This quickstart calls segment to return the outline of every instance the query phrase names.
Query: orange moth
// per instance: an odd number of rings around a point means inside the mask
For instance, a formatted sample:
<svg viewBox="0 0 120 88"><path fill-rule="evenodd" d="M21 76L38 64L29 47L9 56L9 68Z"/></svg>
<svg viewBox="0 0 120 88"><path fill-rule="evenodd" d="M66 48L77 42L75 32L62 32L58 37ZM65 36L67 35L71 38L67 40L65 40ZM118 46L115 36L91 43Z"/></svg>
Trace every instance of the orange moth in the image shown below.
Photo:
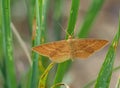
<svg viewBox="0 0 120 88"><path fill-rule="evenodd" d="M83 59L87 58L95 52L104 47L108 42L107 40L93 39L74 39L71 37L69 37L68 40L63 40L49 43L43 44L40 45L32 48L32 50L36 52L41 55L49 57L50 60L54 62L59 63L63 62L69 59L75 60L73 59L78 58Z"/></svg>

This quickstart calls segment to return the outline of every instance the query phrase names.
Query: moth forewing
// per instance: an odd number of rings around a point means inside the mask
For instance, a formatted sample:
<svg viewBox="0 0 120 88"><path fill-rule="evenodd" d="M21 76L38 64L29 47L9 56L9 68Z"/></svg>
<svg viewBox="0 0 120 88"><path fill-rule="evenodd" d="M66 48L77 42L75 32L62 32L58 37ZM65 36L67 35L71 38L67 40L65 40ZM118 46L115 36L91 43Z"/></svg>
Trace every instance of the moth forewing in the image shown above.
<svg viewBox="0 0 120 88"><path fill-rule="evenodd" d="M96 52L102 48L107 44L108 44L108 41L106 40L90 39L73 39L72 48L73 46L72 50L73 49L72 53L73 52L72 54L74 58L78 58L82 59L87 58L91 55Z"/></svg>

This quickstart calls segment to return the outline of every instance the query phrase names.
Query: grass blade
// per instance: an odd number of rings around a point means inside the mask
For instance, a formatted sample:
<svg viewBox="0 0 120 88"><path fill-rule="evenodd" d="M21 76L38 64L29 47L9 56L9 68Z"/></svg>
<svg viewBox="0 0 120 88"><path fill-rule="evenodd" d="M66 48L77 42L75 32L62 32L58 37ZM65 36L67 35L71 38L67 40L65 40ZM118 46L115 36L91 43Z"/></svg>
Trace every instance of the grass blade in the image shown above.
<svg viewBox="0 0 120 88"><path fill-rule="evenodd" d="M43 0L40 8L41 8L41 16L42 14L41 19L41 23L40 21L41 25L41 41L40 39L41 43L42 44L46 42L46 33L47 21L46 23L47 16L47 12L49 1L50 0ZM45 66L46 68L48 61L48 59L44 59L46 58L42 56L40 56L39 63L40 61L44 68Z"/></svg>
<svg viewBox="0 0 120 88"><path fill-rule="evenodd" d="M81 7L79 6L80 5L80 0L72 0L72 6L71 6L71 10L70 10L70 17L68 22L67 32L68 34L66 34L66 40L68 38L68 36L70 36L70 35L74 35L74 28L75 28L75 24L76 24L77 16L78 16L79 7ZM69 35L68 35L69 34Z"/></svg>
<svg viewBox="0 0 120 88"><path fill-rule="evenodd" d="M3 71L3 59L4 61L3 56L3 37L2 33L3 35L2 22L2 0L0 0L0 88L2 88L4 83L4 78L3 73L2 69Z"/></svg>
<svg viewBox="0 0 120 88"><path fill-rule="evenodd" d="M50 88L55 88L59 86L64 86L66 88L71 88L66 84L59 83L54 85Z"/></svg>
<svg viewBox="0 0 120 88"><path fill-rule="evenodd" d="M3 52L2 49L3 45L2 47L3 43L2 40L3 42L2 37L2 29L3 31L2 26L2 0L0 0L0 64L1 66Z"/></svg>
<svg viewBox="0 0 120 88"><path fill-rule="evenodd" d="M96 78L95 80L93 80L87 83L83 88L91 88L91 86L96 82ZM115 67L112 71L113 72L115 72L119 70L120 68L120 66Z"/></svg>
<svg viewBox="0 0 120 88"><path fill-rule="evenodd" d="M40 44L41 34L41 18L42 14L41 11L42 13L41 9L43 9L38 6L41 6L42 2L42 0L36 0L36 21L37 25L36 30L35 36L36 35L34 40L33 38L33 46L36 46ZM31 83L30 87L33 88L37 88L38 82L38 61L39 55L37 53L33 52L32 54L34 55L32 55L33 61L32 74Z"/></svg>
<svg viewBox="0 0 120 88"><path fill-rule="evenodd" d="M46 88L46 82L48 74L51 69L54 65L55 63L52 62L46 69L44 73L43 72L42 76L40 76L39 84L38 88Z"/></svg>
<svg viewBox="0 0 120 88"><path fill-rule="evenodd" d="M116 88L120 88L120 77L119 77L116 87Z"/></svg>
<svg viewBox="0 0 120 88"><path fill-rule="evenodd" d="M93 0L91 6L90 5L89 9L84 18L85 18L83 23L81 27L80 28L80 32L79 30L78 36L79 38L83 38L87 36L90 30L90 28L92 25L95 19L95 18L100 10L105 0Z"/></svg>
<svg viewBox="0 0 120 88"><path fill-rule="evenodd" d="M104 62L99 73L95 86L95 88L108 88L110 83L112 73L114 61L115 61L116 51L118 44L120 36L120 19L119 21L119 28L117 33L116 34L116 35L113 40L111 46L110 46L107 54Z"/></svg>
<svg viewBox="0 0 120 88"><path fill-rule="evenodd" d="M91 88L91 87L96 81L97 80L93 80L91 81L84 86L83 88Z"/></svg>
<svg viewBox="0 0 120 88"><path fill-rule="evenodd" d="M17 86L16 85L16 81L15 68L13 55L12 40L12 32L10 28L10 0L2 0L2 10L3 24L3 36L4 40L3 38L4 44L4 49L5 63L5 82L6 80L5 84L6 82L6 87L9 88L16 88Z"/></svg>
<svg viewBox="0 0 120 88"><path fill-rule="evenodd" d="M47 15L46 17L47 13L46 15L47 11L48 0L36 0L36 15L37 27L35 27L39 29L36 29L36 35L37 35L34 41L34 37L33 40L33 44L34 42L33 46L34 46L44 43L46 38L45 37L45 33L46 29L45 31L46 27L46 19ZM33 78L34 80L33 81L33 85L34 83L35 85L36 86L32 85L34 86L31 86L31 88L34 88L32 87L36 88L37 87L36 84L37 86L38 81L37 77L38 79L38 75L36 77L36 74L38 74L38 65L39 65L38 62L42 63L41 64L40 66L43 66L43 63L45 66L46 62L44 62L44 58L42 56L38 56L38 54L36 53L32 54L35 55L36 59L35 63L34 61L33 64L34 67L33 70L34 75ZM39 77L43 71L42 72L40 68L39 70ZM35 68L36 70L36 72L34 72ZM35 75L36 79L35 80L34 77ZM39 61L38 59L39 57ZM36 80L36 83L35 81Z"/></svg>
<svg viewBox="0 0 120 88"><path fill-rule="evenodd" d="M118 81L116 85L116 88L120 88L120 77L119 75ZM120 28L120 13L119 15L119 30Z"/></svg>
<svg viewBox="0 0 120 88"><path fill-rule="evenodd" d="M76 22L77 17L79 8L80 0L72 0L72 4L71 8L69 21L67 29L67 33L69 33L71 36L74 32L74 29ZM66 71L69 67L69 66L71 63L70 59L69 61L64 62L59 64L58 67L56 74L55 81L54 79L54 84L59 83L61 82L63 78L65 73L66 73ZM66 35L66 39L67 39L69 35L67 34ZM59 87L58 86L58 88L59 88Z"/></svg>
<svg viewBox="0 0 120 88"><path fill-rule="evenodd" d="M3 74L2 73L1 68L0 71L0 88L3 88L4 82Z"/></svg>
<svg viewBox="0 0 120 88"><path fill-rule="evenodd" d="M25 43L22 39L20 35L12 22L11 23L11 29L16 37L21 46L21 49L22 47L27 57L28 61L30 65L31 66L32 66L32 62L29 52Z"/></svg>
<svg viewBox="0 0 120 88"><path fill-rule="evenodd" d="M33 69L29 68L25 73L23 73L18 84L18 87L16 88L30 88L30 84L31 80L30 82L31 78L30 79L31 75L31 70Z"/></svg>

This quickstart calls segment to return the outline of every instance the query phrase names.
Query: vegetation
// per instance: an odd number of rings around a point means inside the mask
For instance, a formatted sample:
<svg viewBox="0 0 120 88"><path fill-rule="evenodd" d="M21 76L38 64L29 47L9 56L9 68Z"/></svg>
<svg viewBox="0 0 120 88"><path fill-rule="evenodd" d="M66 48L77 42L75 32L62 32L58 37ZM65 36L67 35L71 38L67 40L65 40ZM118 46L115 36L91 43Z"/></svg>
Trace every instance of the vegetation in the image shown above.
<svg viewBox="0 0 120 88"><path fill-rule="evenodd" d="M59 88L62 86L66 87L70 85L68 85L62 81L65 75L72 64L72 61L70 60L64 62L59 64L49 61L49 59L45 59L46 57L41 56L38 54L32 51L31 56L32 59L29 60L30 64L29 68L26 73L24 73L19 81L16 79L17 75L15 68L15 61L13 47L13 34L11 24L12 24L11 15L11 7L12 3L16 0L11 1L9 0L0 0L0 88L47 88L45 87L52 88ZM29 28L29 32L32 37L31 39L32 45L31 43L31 48L33 47L44 43L47 42L48 26L47 17L50 11L50 7L51 3L49 0L30 0L30 2L26 0L25 1L27 9L27 12ZM120 20L119 18L118 30L112 42L109 48L104 61L98 74L98 78L97 76L96 79L91 81L82 88L89 88L94 85L94 88L109 88L112 75L112 73L116 71L116 70L120 70L120 66L114 68L114 64L115 60L116 52L117 49L119 44L118 44L120 37ZM94 24L95 19L99 13L103 5L105 0L92 0L92 2L85 16L84 20L82 24L83 25L78 28L78 32L77 37L82 38L83 38L87 37L93 24ZM56 24L62 24L63 14L63 8L65 1L63 0L53 0L54 2L53 4L52 2L54 8L52 13L53 17L52 16L53 22L54 36L56 40L60 40L61 36L61 28ZM70 35L74 36L74 30L77 22L81 1L79 0L71 0L71 7L69 13L70 14L68 20L65 39L68 39L69 34ZM118 76L118 81L116 84L116 88L119 88L120 83L120 79ZM52 71L52 69L53 68L56 70ZM18 35L20 35L19 33L18 31ZM66 9L65 7L64 10Z"/></svg>

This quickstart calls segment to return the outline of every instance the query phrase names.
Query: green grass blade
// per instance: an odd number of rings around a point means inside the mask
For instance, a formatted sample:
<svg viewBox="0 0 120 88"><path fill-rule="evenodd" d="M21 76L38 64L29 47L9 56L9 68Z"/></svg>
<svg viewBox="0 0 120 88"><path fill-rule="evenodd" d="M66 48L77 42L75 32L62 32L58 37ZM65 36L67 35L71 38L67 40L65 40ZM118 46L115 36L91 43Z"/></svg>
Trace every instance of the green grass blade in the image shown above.
<svg viewBox="0 0 120 88"><path fill-rule="evenodd" d="M28 69L25 73L24 72L20 78L20 80L18 84L18 87L16 88L30 88L30 81L31 71L30 73L31 69L32 68Z"/></svg>
<svg viewBox="0 0 120 88"><path fill-rule="evenodd" d="M71 10L70 10L70 17L68 22L67 32L68 34L66 34L66 40L68 38L68 36L70 36L70 35L74 35L74 28L75 28L75 24L76 24L77 16L78 16L79 7L81 7L79 6L80 5L80 0L72 0L72 6L71 6ZM68 35L69 34L69 35Z"/></svg>
<svg viewBox="0 0 120 88"><path fill-rule="evenodd" d="M2 22L2 0L0 0L0 88L4 87L3 86L3 74L2 70L3 66L3 38L2 33L3 35Z"/></svg>
<svg viewBox="0 0 120 88"><path fill-rule="evenodd" d="M42 45L44 43L46 42L46 36L47 22L46 23L47 16L47 12L48 8L49 0L43 0L43 3L42 3L40 8L42 8L41 11L42 11L41 14L42 15L41 18L41 40L40 40ZM42 56L40 58L42 59L38 60L42 62L41 63L45 68L48 64L46 63L48 63L48 59L44 59L46 58Z"/></svg>
<svg viewBox="0 0 120 88"><path fill-rule="evenodd" d="M56 63L51 62L53 63L49 64L49 65L46 69L44 73L43 72L42 76L40 76L39 84L38 88L46 88L46 82L48 74L51 69L54 65Z"/></svg>
<svg viewBox="0 0 120 88"><path fill-rule="evenodd" d="M120 88L120 75L118 78L118 81L116 85L116 88ZM120 28L120 13L119 15L119 30ZM116 69L120 69L118 68L120 67L116 68Z"/></svg>
<svg viewBox="0 0 120 88"><path fill-rule="evenodd" d="M38 30L37 28L36 33L37 37L36 35L36 40L33 40L33 44L34 42L33 46L34 46L44 43L46 38L45 36L46 28L46 21L47 13L46 15L47 11L48 0L37 0L36 3L36 18ZM37 59L36 58L35 64L33 61L33 66L35 66L35 68L33 68L33 72L34 74L33 78L34 80L33 80L33 84L35 84L34 88L36 88L36 86L38 82L37 80L38 80L38 75L36 75L38 73L37 69L38 71L38 57L40 62L41 62L41 63L43 67L43 63L45 66L46 62L44 61L44 57L40 56L38 56L38 54L34 53L34 55L37 55ZM42 72L40 68L39 70L39 76L40 76ZM36 74L34 71L36 67ZM35 80L34 78L34 76L37 78ZM33 87L34 86L30 87L33 88ZM35 81L36 80L36 83Z"/></svg>
<svg viewBox="0 0 120 88"><path fill-rule="evenodd" d="M78 12L79 8L80 0L72 0L72 4L71 8L69 21L67 29L67 32L68 33L71 35L72 35L73 32L74 34L74 28L76 23L77 15L78 17ZM55 78L54 83L54 84L59 83L61 82L66 72L66 71L69 67L71 63L70 59L69 61L64 62L59 64L58 67ZM68 34L67 35L66 33L66 40L68 38ZM58 86L58 88L59 88L59 87Z"/></svg>
<svg viewBox="0 0 120 88"><path fill-rule="evenodd" d="M3 46L2 33L2 0L0 0L0 64L1 66L3 52L2 49L3 49L2 46L3 48L2 44Z"/></svg>
<svg viewBox="0 0 120 88"><path fill-rule="evenodd" d="M96 82L96 78L95 80L93 80L87 83L83 88L91 88L91 86ZM120 66L115 67L112 71L113 72L115 72L119 70L120 68Z"/></svg>
<svg viewBox="0 0 120 88"><path fill-rule="evenodd" d="M41 43L42 44L46 42L46 34L47 24L46 20L47 22L46 18L47 20L47 12L49 4L49 0L43 0L41 6L40 5L41 11L41 16L42 14L41 19L41 41L40 39ZM39 74L40 72L39 77L43 76L41 75L44 74L45 69L46 70L49 63L49 59L45 59L47 58L43 56L40 56L39 59ZM44 84L46 84L46 80L45 79ZM40 82L40 81L39 80L39 82ZM49 84L49 81L48 82Z"/></svg>
<svg viewBox="0 0 120 88"><path fill-rule="evenodd" d="M118 44L120 36L120 19L119 22L119 27L118 32L117 32L115 37L113 41L112 42L111 46L110 46L107 54L104 62L99 73L95 86L95 88L108 88L110 83L112 73L114 61L115 61L116 51Z"/></svg>
<svg viewBox="0 0 120 88"><path fill-rule="evenodd" d="M79 30L78 36L79 38L83 38L87 36L89 32L94 20L95 20L95 18L100 10L102 6L105 1L106 0L93 0L91 6L90 5L89 9L84 18L85 18L83 23L81 27L80 28L80 32Z"/></svg>
<svg viewBox="0 0 120 88"><path fill-rule="evenodd" d="M4 82L3 74L2 73L1 68L0 71L0 88L3 88Z"/></svg>
<svg viewBox="0 0 120 88"><path fill-rule="evenodd" d="M42 0L36 0L36 23L37 21L36 34L35 39L33 41L33 46L36 46L40 44L41 34L41 19L42 13L41 9L43 8L38 7L42 5ZM38 61L39 55L37 53L33 52L33 57L32 55L33 61L32 74L31 83L30 88L37 88L38 82Z"/></svg>
<svg viewBox="0 0 120 88"><path fill-rule="evenodd" d="M16 81L15 68L13 55L12 40L12 32L10 28L10 0L2 0L2 11L3 23L2 21L3 25L3 36L4 40L3 38L4 44L4 49L5 63L5 69L4 67L5 71L5 78L6 76L5 80L6 86L8 88L16 88L17 87L16 84L17 86Z"/></svg>
<svg viewBox="0 0 120 88"><path fill-rule="evenodd" d="M120 76L119 78L115 88L120 88Z"/></svg>
<svg viewBox="0 0 120 88"><path fill-rule="evenodd" d="M118 66L114 68L113 71L113 72L119 70L120 68L120 66Z"/></svg>
<svg viewBox="0 0 120 88"><path fill-rule="evenodd" d="M91 87L95 82L97 80L93 80L91 81L84 86L83 88L91 88Z"/></svg>

